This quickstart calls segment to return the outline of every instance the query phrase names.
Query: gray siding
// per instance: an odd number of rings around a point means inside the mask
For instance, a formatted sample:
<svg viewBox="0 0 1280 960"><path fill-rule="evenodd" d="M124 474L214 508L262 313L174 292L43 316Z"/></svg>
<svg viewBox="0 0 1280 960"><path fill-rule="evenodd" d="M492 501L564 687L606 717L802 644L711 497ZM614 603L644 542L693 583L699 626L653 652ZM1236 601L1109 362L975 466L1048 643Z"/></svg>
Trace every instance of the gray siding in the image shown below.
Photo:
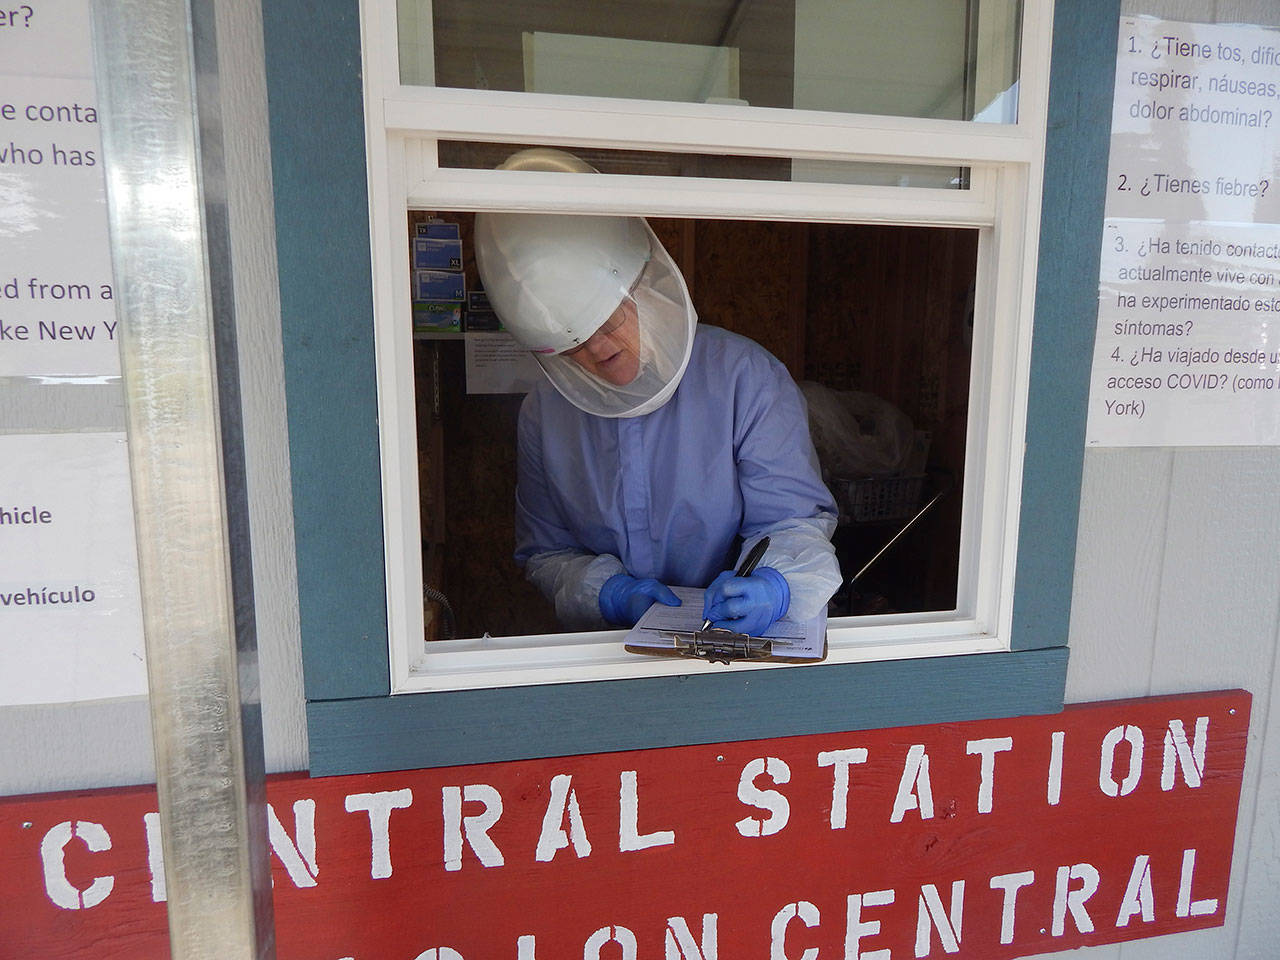
<svg viewBox="0 0 1280 960"><path fill-rule="evenodd" d="M1054 955L1081 960L1275 960L1280 938L1280 720L1280 678L1276 670L1280 636L1280 448L1120 449L1086 451L1070 632L1067 701L1078 702L1237 687L1253 693L1249 746L1237 825L1230 893L1224 928ZM1122 13L1196 22L1280 25L1280 6L1272 0L1123 0Z"/></svg>

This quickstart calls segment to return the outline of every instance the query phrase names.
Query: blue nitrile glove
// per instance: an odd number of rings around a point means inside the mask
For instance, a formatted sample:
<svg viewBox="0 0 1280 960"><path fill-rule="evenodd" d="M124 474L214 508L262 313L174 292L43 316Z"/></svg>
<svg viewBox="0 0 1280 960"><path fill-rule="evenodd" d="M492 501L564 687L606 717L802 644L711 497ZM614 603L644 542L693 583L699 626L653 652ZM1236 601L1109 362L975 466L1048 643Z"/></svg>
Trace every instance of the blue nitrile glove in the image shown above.
<svg viewBox="0 0 1280 960"><path fill-rule="evenodd" d="M608 622L617 625L632 627L655 601L668 606L680 606L682 601L666 586L655 579L638 579L625 574L616 574L604 583L599 593L599 606L601 613Z"/></svg>
<svg viewBox="0 0 1280 960"><path fill-rule="evenodd" d="M786 613L790 598L789 586L782 574L770 567L759 567L748 577L738 577L731 569L720 573L705 591L703 617L712 621L714 626L753 636L760 636L778 619Z"/></svg>

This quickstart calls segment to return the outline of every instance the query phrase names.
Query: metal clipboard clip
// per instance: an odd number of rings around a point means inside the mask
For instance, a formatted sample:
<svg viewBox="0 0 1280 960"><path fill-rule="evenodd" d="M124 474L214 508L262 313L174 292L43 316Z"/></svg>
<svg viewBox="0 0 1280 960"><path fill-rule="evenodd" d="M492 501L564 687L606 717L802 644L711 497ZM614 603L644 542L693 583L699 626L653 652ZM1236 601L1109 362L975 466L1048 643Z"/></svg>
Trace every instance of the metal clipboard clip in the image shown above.
<svg viewBox="0 0 1280 960"><path fill-rule="evenodd" d="M662 632L660 637L671 640L674 648L680 655L705 660L711 663L729 664L734 661L765 659L772 655L772 639L755 637L721 628L711 628L690 633L674 632Z"/></svg>

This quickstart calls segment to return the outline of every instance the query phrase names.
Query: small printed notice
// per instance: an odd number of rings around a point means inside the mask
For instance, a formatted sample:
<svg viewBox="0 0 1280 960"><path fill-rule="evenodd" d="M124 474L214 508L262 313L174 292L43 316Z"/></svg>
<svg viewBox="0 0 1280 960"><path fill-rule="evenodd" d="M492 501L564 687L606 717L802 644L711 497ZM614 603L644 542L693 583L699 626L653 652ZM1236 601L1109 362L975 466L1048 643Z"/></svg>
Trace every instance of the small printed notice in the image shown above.
<svg viewBox="0 0 1280 960"><path fill-rule="evenodd" d="M147 687L135 539L126 442L123 434L0 435L0 663L0 706L92 700L146 694Z"/></svg>
<svg viewBox="0 0 1280 960"><path fill-rule="evenodd" d="M1149 18L1122 18L1120 25L1099 294L1099 307L1086 442L1094 446L1280 445L1280 148L1280 29L1192 24Z"/></svg>
<svg viewBox="0 0 1280 960"><path fill-rule="evenodd" d="M465 355L466 389L468 394L490 394L527 393L545 378L539 365L526 348L522 347L508 332L470 332L465 335Z"/></svg>

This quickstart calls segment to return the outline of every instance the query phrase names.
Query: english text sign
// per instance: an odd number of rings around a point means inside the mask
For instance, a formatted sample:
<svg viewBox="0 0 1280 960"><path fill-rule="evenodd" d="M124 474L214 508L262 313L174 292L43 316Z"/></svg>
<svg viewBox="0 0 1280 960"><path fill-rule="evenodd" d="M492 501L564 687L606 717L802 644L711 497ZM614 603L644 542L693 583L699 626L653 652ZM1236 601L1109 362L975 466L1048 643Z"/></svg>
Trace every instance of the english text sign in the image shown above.
<svg viewBox="0 0 1280 960"><path fill-rule="evenodd" d="M331 778L279 777L268 783L278 951L282 960L836 960L951 957L997 960L1223 924L1250 706L1247 692L1225 692L1075 706L1055 715ZM128 789L0 800L0 954L7 958L129 958L165 956L164 882L153 791Z"/></svg>

